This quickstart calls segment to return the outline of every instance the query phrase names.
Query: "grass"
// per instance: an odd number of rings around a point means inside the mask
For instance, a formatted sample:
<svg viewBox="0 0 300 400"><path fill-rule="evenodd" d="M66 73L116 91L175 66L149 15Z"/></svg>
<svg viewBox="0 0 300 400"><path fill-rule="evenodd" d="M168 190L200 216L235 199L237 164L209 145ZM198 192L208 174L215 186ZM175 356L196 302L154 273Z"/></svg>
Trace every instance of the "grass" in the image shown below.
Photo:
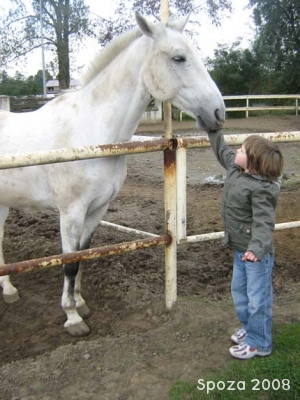
<svg viewBox="0 0 300 400"><path fill-rule="evenodd" d="M299 180L295 181L291 179L292 180L287 181L283 181L282 184L282 188L297 188L299 185Z"/></svg>
<svg viewBox="0 0 300 400"><path fill-rule="evenodd" d="M194 384L180 381L175 383L171 388L169 392L169 400L232 400L236 399L251 400L293 400L300 399L300 323L296 323L292 325L274 325L274 349L272 355L266 358L258 357L248 360L243 361L234 359L221 370L216 371L216 373L198 378L203 380ZM229 381L232 381L232 390L227 390L230 384ZM221 389L225 384L224 390L218 390L217 383ZM202 389L198 391L197 386Z"/></svg>

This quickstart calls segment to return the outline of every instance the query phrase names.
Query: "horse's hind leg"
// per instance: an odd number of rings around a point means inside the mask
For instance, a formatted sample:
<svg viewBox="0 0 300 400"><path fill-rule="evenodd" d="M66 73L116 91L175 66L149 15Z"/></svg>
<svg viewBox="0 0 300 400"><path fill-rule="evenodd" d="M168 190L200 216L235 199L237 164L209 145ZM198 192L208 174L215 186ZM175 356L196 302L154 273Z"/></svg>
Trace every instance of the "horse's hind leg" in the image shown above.
<svg viewBox="0 0 300 400"><path fill-rule="evenodd" d="M6 276L0 276L0 286L2 286L3 290L3 297L5 302L7 303L11 303L16 302L19 298L18 292L16 288L11 284L10 279L8 275L4 275ZM0 264L4 264L5 263L3 255L3 245L4 229L4 225L7 218L9 212L9 208L7 207L0 207Z"/></svg>

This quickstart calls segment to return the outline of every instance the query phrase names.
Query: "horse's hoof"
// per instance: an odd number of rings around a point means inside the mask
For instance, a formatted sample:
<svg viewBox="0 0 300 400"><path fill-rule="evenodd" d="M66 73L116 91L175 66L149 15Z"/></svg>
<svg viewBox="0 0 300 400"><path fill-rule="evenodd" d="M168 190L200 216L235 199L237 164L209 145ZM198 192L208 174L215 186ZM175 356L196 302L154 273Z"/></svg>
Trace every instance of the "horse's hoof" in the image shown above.
<svg viewBox="0 0 300 400"><path fill-rule="evenodd" d="M87 324L83 321L81 321L81 322L75 325L67 326L65 327L68 333L72 336L77 337L81 337L86 336L90 333L90 329Z"/></svg>
<svg viewBox="0 0 300 400"><path fill-rule="evenodd" d="M76 308L77 311L80 316L84 319L88 318L90 315L90 311L86 304L84 302L84 304Z"/></svg>
<svg viewBox="0 0 300 400"><path fill-rule="evenodd" d="M14 292L16 293L8 294L4 294L3 292L3 298L6 303L13 303L19 300L19 298L18 291Z"/></svg>

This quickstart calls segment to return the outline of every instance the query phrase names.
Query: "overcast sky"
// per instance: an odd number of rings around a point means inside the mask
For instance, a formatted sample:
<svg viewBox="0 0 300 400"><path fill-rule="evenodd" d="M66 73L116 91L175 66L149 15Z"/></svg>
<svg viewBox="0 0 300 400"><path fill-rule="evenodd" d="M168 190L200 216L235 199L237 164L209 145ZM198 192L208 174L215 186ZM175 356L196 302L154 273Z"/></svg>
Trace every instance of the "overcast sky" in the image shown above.
<svg viewBox="0 0 300 400"><path fill-rule="evenodd" d="M238 39L242 39L242 47L248 47L250 41L253 37L253 29L254 25L251 18L251 12L245 8L249 0L232 0L233 8L233 12L222 19L221 27L212 26L208 19L202 15L200 33L198 41L202 57L212 57L218 44L225 44L230 45ZM85 0L85 3L90 7L90 11L95 14L105 18L111 17L114 13L115 5L115 0ZM95 55L100 49L99 45L94 41L87 38L85 41L85 48L76 55L76 62L77 66L88 65ZM37 50L32 54L27 57L28 61L27 66L22 68L18 66L18 70L26 76L36 74L38 70L42 68L42 63L41 50ZM9 6L11 0L1 0L1 7ZM14 71L7 70L9 75L13 75ZM25 2L31 3L31 0L22 0ZM47 65L47 52L45 55ZM72 76L75 78L80 78L80 76Z"/></svg>

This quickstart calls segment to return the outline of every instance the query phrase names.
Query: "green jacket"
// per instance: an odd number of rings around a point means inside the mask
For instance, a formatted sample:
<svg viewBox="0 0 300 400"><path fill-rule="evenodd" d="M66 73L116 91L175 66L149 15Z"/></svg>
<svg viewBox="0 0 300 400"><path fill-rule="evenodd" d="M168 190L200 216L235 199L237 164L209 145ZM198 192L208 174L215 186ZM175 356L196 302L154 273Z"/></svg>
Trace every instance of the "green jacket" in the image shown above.
<svg viewBox="0 0 300 400"><path fill-rule="evenodd" d="M280 190L280 183L267 180L258 175L253 175L243 172L240 167L235 164L235 153L226 143L223 137L222 131L211 133L208 134L211 145L216 156L221 165L227 170L227 174L222 196L222 206L221 210L225 233L225 243L231 247L242 252L251 251L260 260L267 253L273 253L273 234L275 222L275 210Z"/></svg>

